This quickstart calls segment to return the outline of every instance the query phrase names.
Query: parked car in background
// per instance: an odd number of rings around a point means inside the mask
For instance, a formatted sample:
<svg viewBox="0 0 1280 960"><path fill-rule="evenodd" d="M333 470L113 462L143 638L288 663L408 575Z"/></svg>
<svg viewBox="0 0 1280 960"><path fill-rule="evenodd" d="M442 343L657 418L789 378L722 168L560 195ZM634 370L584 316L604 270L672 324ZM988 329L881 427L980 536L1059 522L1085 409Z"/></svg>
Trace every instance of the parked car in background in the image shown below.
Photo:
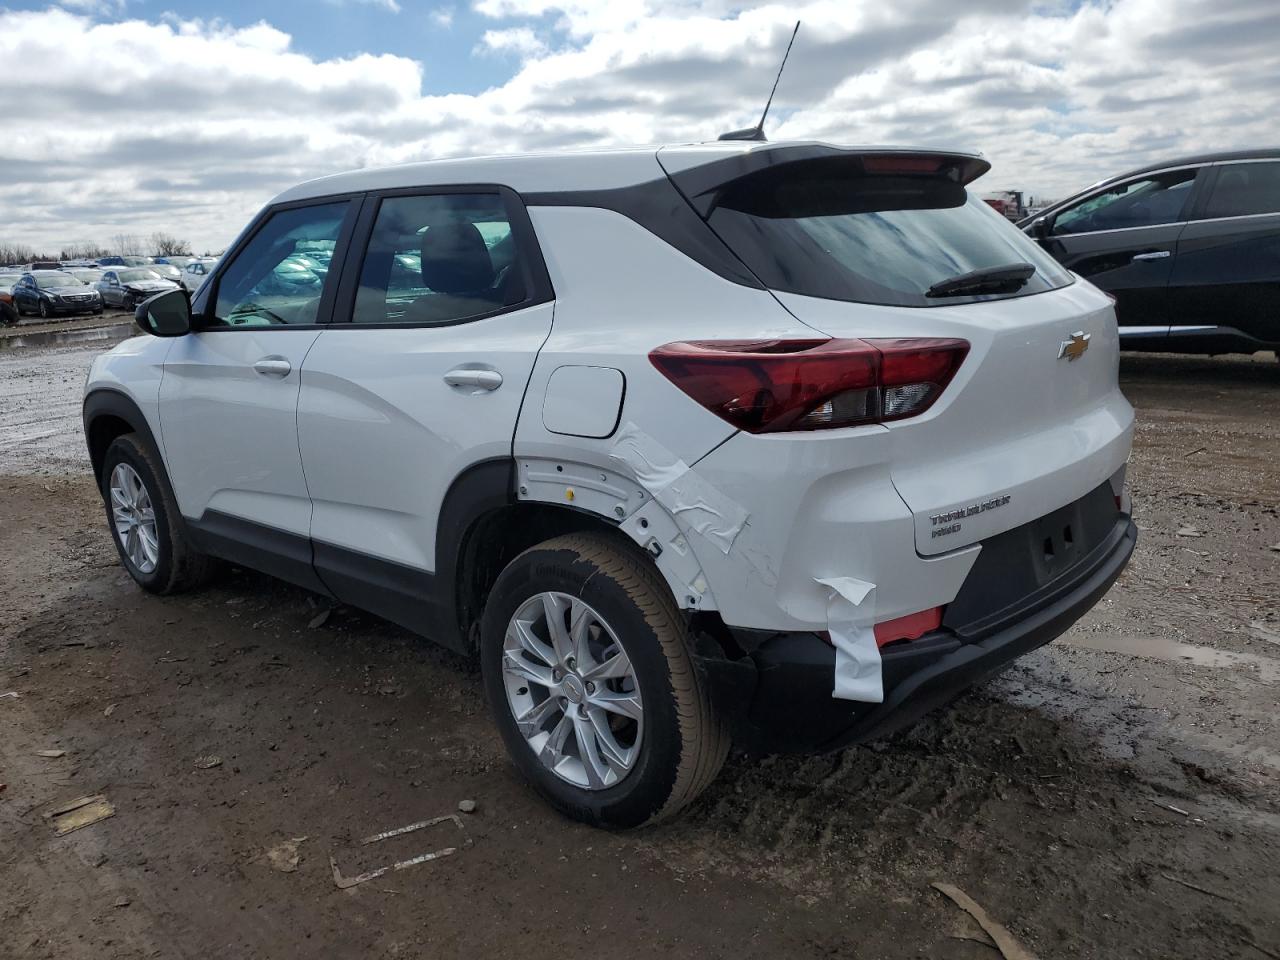
<svg viewBox="0 0 1280 960"><path fill-rule="evenodd" d="M0 325L9 326L17 324L19 319L10 286L0 286ZM0 277L0 284L4 279Z"/></svg>
<svg viewBox="0 0 1280 960"><path fill-rule="evenodd" d="M79 267L77 268L69 268L63 271L86 283L96 287L97 282L103 277L103 271L95 267Z"/></svg>
<svg viewBox="0 0 1280 960"><path fill-rule="evenodd" d="M35 261L29 265L29 271L51 270L58 271L62 270L62 265L56 261Z"/></svg>
<svg viewBox="0 0 1280 960"><path fill-rule="evenodd" d="M23 277L23 271L13 271L0 269L0 291L7 292Z"/></svg>
<svg viewBox="0 0 1280 960"><path fill-rule="evenodd" d="M195 258L191 256L181 255L176 255L167 257L159 256L154 258L155 264L168 264L181 270L190 262Z"/></svg>
<svg viewBox="0 0 1280 960"><path fill-rule="evenodd" d="M176 289L178 285L161 277L149 268L133 267L135 268L113 268L105 271L96 288L106 304L132 310L138 303L156 294Z"/></svg>
<svg viewBox="0 0 1280 960"><path fill-rule="evenodd" d="M188 263L183 270L181 280L182 285L191 292L195 292L217 265L218 260L213 258L198 258Z"/></svg>
<svg viewBox="0 0 1280 960"><path fill-rule="evenodd" d="M1118 342L1112 301L1078 279L965 188L990 167L976 155L799 143L722 143L427 163L329 177L292 188L265 208L193 298L177 292L150 300L137 322L148 334L95 359L82 408L89 455L122 565L142 588L162 595L199 586L221 559L281 576L477 656L494 719L517 768L559 810L590 823L626 828L674 814L709 784L730 750L828 750L887 735L1060 634L1100 599L1128 561L1137 536L1123 484L1134 416L1117 383Z"/></svg>
<svg viewBox="0 0 1280 960"><path fill-rule="evenodd" d="M1280 148L1199 155L1158 163L1101 182L1018 224L1057 260L1114 296L1124 349L1204 353L1249 352L1280 349Z"/></svg>
<svg viewBox="0 0 1280 960"><path fill-rule="evenodd" d="M146 268L157 274L162 278L179 285L182 277L182 271L177 267L168 263L162 263L158 262L150 265Z"/></svg>
<svg viewBox="0 0 1280 960"><path fill-rule="evenodd" d="M103 268L115 266L126 266L124 258L119 256L105 256L97 260L98 266Z"/></svg>
<svg viewBox="0 0 1280 960"><path fill-rule="evenodd" d="M26 273L13 288L13 301L18 314L37 313L44 319L59 314L84 313L101 313L103 309L103 300L94 288L65 272L40 270Z"/></svg>

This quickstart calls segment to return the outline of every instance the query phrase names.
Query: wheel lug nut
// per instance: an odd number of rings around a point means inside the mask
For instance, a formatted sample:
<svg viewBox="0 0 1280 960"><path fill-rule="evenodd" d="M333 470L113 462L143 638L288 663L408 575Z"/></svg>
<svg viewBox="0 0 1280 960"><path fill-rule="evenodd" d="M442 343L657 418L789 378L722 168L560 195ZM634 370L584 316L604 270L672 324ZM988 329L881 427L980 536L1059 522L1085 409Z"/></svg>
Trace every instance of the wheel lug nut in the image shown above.
<svg viewBox="0 0 1280 960"><path fill-rule="evenodd" d="M585 685L586 692L589 694L593 694L595 691L595 686L593 682L588 681Z"/></svg>
<svg viewBox="0 0 1280 960"><path fill-rule="evenodd" d="M571 670L576 669L576 661L574 657L568 657L566 660L566 667Z"/></svg>

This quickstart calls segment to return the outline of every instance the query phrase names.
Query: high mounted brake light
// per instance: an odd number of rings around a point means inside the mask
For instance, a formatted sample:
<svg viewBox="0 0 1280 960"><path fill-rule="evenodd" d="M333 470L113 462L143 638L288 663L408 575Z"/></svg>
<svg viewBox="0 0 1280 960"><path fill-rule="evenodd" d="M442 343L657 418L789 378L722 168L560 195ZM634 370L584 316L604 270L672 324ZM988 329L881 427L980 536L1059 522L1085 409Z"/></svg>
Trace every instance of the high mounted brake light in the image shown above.
<svg viewBox="0 0 1280 960"><path fill-rule="evenodd" d="M904 339L761 340L757 341L694 341L669 343L649 353L652 364L686 394L737 428L753 433L825 429L886 422L920 415L934 403L957 372L969 349L969 342L960 339L912 338Z"/></svg>
<svg viewBox="0 0 1280 960"><path fill-rule="evenodd" d="M862 167L867 174L935 174L943 168L945 162L943 158L932 156L908 155L870 155L862 158Z"/></svg>

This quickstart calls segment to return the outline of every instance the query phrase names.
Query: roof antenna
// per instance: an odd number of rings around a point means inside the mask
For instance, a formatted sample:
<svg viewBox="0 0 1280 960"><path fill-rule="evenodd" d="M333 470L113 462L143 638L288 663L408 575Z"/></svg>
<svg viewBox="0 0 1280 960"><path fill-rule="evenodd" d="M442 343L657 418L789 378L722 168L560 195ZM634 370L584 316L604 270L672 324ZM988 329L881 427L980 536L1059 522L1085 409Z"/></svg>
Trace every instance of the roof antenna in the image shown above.
<svg viewBox="0 0 1280 960"><path fill-rule="evenodd" d="M766 118L791 49L801 24L798 19L789 42L772 89L759 122L754 127L731 131L721 134L717 139L723 141L754 141L761 142L766 140L763 129Z"/></svg>

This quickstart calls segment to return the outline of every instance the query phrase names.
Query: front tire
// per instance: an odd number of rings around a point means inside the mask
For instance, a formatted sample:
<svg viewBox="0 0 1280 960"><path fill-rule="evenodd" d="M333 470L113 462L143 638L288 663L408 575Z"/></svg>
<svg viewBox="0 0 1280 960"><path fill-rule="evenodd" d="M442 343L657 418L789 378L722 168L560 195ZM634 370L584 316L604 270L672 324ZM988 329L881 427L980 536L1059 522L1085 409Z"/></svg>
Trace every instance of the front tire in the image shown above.
<svg viewBox="0 0 1280 960"><path fill-rule="evenodd" d="M49 319L51 315L51 312L47 302L48 301L40 300L38 309L39 315L42 319Z"/></svg>
<svg viewBox="0 0 1280 960"><path fill-rule="evenodd" d="M111 534L124 567L143 589L156 594L178 593L203 585L214 573L216 561L195 549L184 526L174 497L157 456L150 451L136 433L116 437L105 453L100 481Z"/></svg>
<svg viewBox="0 0 1280 960"><path fill-rule="evenodd" d="M555 538L523 552L500 574L488 598L481 627L481 662L488 701L506 746L519 771L546 800L569 817L597 826L627 829L670 817L697 797L719 772L730 746L728 732L716 716L689 652L687 624L666 586L644 556L628 544L590 533Z"/></svg>

